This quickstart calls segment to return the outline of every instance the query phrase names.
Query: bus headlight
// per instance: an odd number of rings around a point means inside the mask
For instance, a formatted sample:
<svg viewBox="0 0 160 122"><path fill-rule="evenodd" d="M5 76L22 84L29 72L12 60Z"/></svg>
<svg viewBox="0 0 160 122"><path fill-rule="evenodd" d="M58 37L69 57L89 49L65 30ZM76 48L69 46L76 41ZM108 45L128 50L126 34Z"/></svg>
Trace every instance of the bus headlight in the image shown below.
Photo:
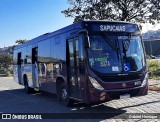
<svg viewBox="0 0 160 122"><path fill-rule="evenodd" d="M144 78L143 82L142 82L141 86L143 86L147 83L148 79L148 73L147 73Z"/></svg>
<svg viewBox="0 0 160 122"><path fill-rule="evenodd" d="M90 77L89 78L89 79L91 83L95 88L100 90L104 90L104 89L94 78Z"/></svg>

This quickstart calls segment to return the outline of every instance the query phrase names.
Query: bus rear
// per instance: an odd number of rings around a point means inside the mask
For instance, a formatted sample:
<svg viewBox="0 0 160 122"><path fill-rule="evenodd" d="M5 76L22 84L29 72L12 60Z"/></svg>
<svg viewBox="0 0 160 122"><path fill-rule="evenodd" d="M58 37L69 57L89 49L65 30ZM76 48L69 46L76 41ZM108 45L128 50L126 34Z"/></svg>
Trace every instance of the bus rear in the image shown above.
<svg viewBox="0 0 160 122"><path fill-rule="evenodd" d="M145 52L143 44L140 30L138 25L133 23L113 22L104 22L106 21L95 22L90 21L85 23L84 22L84 27L87 31L89 33L85 35L88 37L84 39L85 45L87 45L85 49L85 58L87 70L86 77L88 86L86 87L88 95L87 101L90 103L100 103L108 101L115 99L120 99L138 96L148 95L148 77L146 60L145 56Z"/></svg>

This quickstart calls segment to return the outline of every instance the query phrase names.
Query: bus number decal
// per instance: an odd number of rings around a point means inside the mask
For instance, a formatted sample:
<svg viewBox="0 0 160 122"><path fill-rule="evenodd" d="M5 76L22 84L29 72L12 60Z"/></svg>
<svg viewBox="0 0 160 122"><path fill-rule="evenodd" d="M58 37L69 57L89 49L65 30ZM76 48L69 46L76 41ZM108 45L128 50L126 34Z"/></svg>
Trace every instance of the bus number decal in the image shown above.
<svg viewBox="0 0 160 122"><path fill-rule="evenodd" d="M100 67L105 67L110 66L110 62L108 61L101 61L100 63Z"/></svg>

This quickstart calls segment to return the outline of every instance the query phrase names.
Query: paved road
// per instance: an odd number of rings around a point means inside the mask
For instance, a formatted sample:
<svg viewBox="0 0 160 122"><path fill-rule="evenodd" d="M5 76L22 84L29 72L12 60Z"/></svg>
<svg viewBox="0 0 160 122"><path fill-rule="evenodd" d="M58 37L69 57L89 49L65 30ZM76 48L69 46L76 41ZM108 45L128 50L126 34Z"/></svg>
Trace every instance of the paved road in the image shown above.
<svg viewBox="0 0 160 122"><path fill-rule="evenodd" d="M102 104L89 107L84 104L78 104L68 108L63 106L61 103L57 102L56 97L55 95L47 94L41 94L39 93L30 95L25 93L22 86L18 85L17 83L13 81L13 78L6 78L0 77L0 112L3 113L89 113L117 113L121 114L130 113L160 113L160 92L151 91L150 90L148 95L147 96L132 98L131 99L115 100ZM117 122L121 121L125 121L126 120L120 119L112 119L112 116L109 121ZM104 118L102 119L94 120L96 121L102 121L106 119ZM148 121L154 121L149 119ZM90 121L89 118L88 121ZM82 120L85 121L87 120Z"/></svg>

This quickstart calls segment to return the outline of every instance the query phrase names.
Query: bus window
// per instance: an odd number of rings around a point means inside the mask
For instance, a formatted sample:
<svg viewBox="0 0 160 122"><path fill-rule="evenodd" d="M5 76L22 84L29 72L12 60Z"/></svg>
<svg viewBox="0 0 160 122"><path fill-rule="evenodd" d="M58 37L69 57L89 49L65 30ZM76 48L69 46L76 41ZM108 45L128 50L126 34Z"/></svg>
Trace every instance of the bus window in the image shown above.
<svg viewBox="0 0 160 122"><path fill-rule="evenodd" d="M73 41L69 41L69 46L70 58L70 66L73 67L74 67L74 54L73 45Z"/></svg>
<svg viewBox="0 0 160 122"><path fill-rule="evenodd" d="M84 74L85 72L84 59L84 53L83 42L83 38L81 35L79 38L79 72L80 74Z"/></svg>

